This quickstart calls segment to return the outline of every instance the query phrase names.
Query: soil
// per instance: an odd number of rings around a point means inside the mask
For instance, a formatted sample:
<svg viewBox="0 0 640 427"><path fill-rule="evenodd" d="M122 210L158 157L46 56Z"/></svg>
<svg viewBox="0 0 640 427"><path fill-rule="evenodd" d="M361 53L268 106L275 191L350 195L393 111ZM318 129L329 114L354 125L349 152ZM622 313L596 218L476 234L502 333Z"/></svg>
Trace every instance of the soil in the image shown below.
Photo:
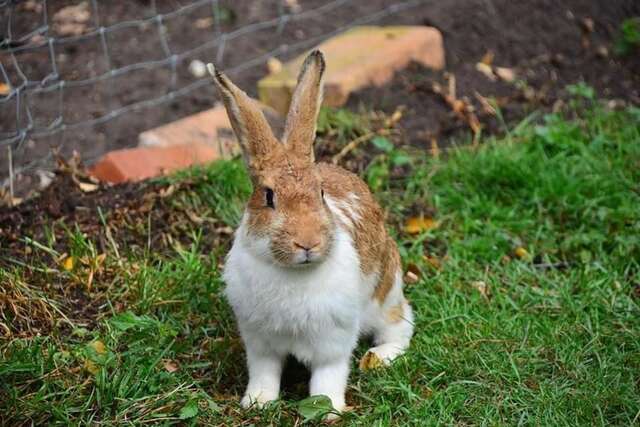
<svg viewBox="0 0 640 427"><path fill-rule="evenodd" d="M583 81L595 88L598 96L640 104L640 54L618 59L611 50L623 19L640 14L640 2L633 0L562 0L451 0L432 2L393 14L374 23L427 25L437 27L444 36L447 63L446 72L435 72L413 65L384 87L367 89L353 96L348 105L353 108L360 104L390 112L400 105L407 106L401 123L407 142L419 147L432 145L434 140L441 145L452 135L470 139L467 122L456 117L440 95L433 93L432 84L437 81L447 89L450 75L455 77L456 96L474 108L486 134L500 130L500 123L494 115L485 112L478 97L495 98L506 123L521 119L534 109L550 110L566 96L564 85ZM26 141L13 155L17 168L48 155L54 147L67 158L75 149L87 162L112 149L135 146L139 132L211 107L216 98L212 88L207 86L172 102L121 116L102 124ZM68 123L100 117L121 106L165 94L169 88L178 89L194 81L187 67L192 59L210 60L217 55L217 48L181 60L176 67L176 80L172 86L170 69L139 70L89 86L65 89L63 119ZM324 13L322 17L290 22L278 30L270 28L235 39L226 46L224 56L217 61L221 67L229 69L275 48L320 36L393 4L389 0L349 1ZM211 16L210 3L177 17L164 19L170 52L183 52L210 40L217 30L225 32L276 17L286 9L279 0L259 1L220 1L224 14L220 27L196 25L197 20ZM127 27L107 35L112 68L167 57L159 41L157 24ZM57 69L61 79L76 80L99 75L109 70L100 39L96 36L80 42L67 42L54 46ZM157 13L166 13L179 7L178 1L156 2L138 0L103 4L86 24L85 33L93 28L153 16L152 4L157 4ZM28 80L40 81L53 71L48 49L43 48L16 55ZM45 126L54 120L58 112L58 92L52 92L29 99L38 126ZM13 38L18 39L42 23L38 9L18 5L11 22ZM493 56L492 65L510 68L516 73L517 82L492 81L476 69L476 63L488 54ZM262 63L232 74L232 78L255 96L255 82L266 72ZM15 104L0 102L0 132L15 131ZM37 176L26 172L18 175L18 190L32 189L38 182ZM53 15L63 7L78 1L48 0L49 22L54 22ZM328 3L324 0L299 1L303 12ZM15 69L6 65L9 78L15 85L20 80ZM0 152L0 172L6 176L6 153ZM285 60L300 52L291 50L278 56ZM0 49L2 64L11 64L9 56ZM9 22L6 6L0 12L4 24Z"/></svg>
<svg viewBox="0 0 640 427"><path fill-rule="evenodd" d="M582 81L594 88L599 97L615 100L615 104L640 104L640 54L621 58L611 54L620 23L627 17L640 15L640 2L635 0L601 1L564 0L451 0L432 3L382 19L380 23L436 26L444 35L447 69L438 73L413 63L383 87L365 89L353 95L346 107L380 110L389 114L403 105L402 117L392 140L428 150L452 140L469 141L473 138L467 117L472 108L485 135L503 132L503 126L523 119L532 111L551 111L567 101L566 85ZM171 195L194 191L189 181L178 184L141 183L98 187L96 191L84 192L79 183L90 183L89 178L75 164L63 164L53 176L53 183L37 196L13 208L0 207L0 268L9 271L16 262L32 266L45 265L60 269L61 256L69 252L68 229L91 236L101 254L114 245L131 250L172 251L176 244L189 244L187 231L195 226L202 229L202 251L220 250L222 254L229 243L231 230L220 222L208 220L181 207ZM210 107L215 99L213 89L206 87L166 105L123 116L93 128L70 131L52 139L27 142L18 153L17 165L43 155L53 146L61 145L63 157L75 150L86 160L112 149L137 145L137 133ZM65 120L73 121L100 116L116 107L167 92L168 70L147 71L141 74L131 73L127 78L65 94ZM386 1L350 2L329 13L329 18L314 20L313 25L287 24L282 31L264 31L228 46L222 64L227 69L280 45L323 34L391 3ZM87 325L97 321L104 305L99 290L87 293L80 277L77 286L68 286L68 280L51 281L51 274L29 268L25 281L46 291L53 299L68 301L70 312ZM66 78L86 78L106 70L100 43L59 46L59 73ZM153 27L109 40L114 67L154 59L154 52L161 52ZM258 1L219 2L231 12L222 29L226 31L278 15L277 1ZM199 29L189 24L206 13L198 8L177 22L167 22L168 38L174 51L182 51L208 40L215 29ZM145 17L151 13L151 1L111 2L100 9L100 26ZM50 61L45 51L18 56L31 80L40 80L49 73ZM477 70L475 65L484 58L492 66L510 68L518 78L514 81L492 80ZM261 65L231 76L254 96L255 82L264 72ZM440 93L434 92L434 82L440 85L444 94L452 94L466 110L465 117L456 115ZM23 329L42 334L54 326L25 315ZM25 236L39 242L53 241L58 258L25 244ZM25 10L14 19L14 30L30 31L35 21ZM0 103L0 131L9 131L13 106ZM176 88L193 81L185 63L178 66ZM329 141L320 142L320 158L330 158L339 147ZM483 99L492 99L499 106L500 118L483 106ZM33 100L46 114L51 114L51 99ZM71 2L48 0L49 14ZM178 2L158 2L160 13L175 9ZM326 3L327 1L300 1L303 11ZM360 160L344 163L356 171L365 167ZM3 66L8 55L0 50ZM34 183L25 178L25 189ZM284 60L298 52L281 55ZM455 79L455 92L449 89ZM103 276L98 282L109 283Z"/></svg>
<svg viewBox="0 0 640 427"><path fill-rule="evenodd" d="M640 104L640 54L619 58L612 53L621 22L628 17L640 15L640 3L632 1L611 2L570 0L566 1L544 0L513 1L507 0L481 1L441 1L415 15L419 23L437 28L443 33L447 65L444 72L435 72L414 64L395 76L391 83L380 88L368 88L350 98L349 106L367 105L391 113L399 104L407 107L401 125L411 145L431 148L431 140L435 139L441 147L455 140L469 141L473 138L467 122L457 117L439 94L432 91L434 81L447 89L450 78L454 80L456 96L471 105L483 127L483 133L493 134L504 131L504 125L519 121L534 111L548 111L559 108L568 96L565 86L581 82L593 87L598 97L615 100L614 105ZM476 69L476 64L488 56L493 67L506 67L515 73L515 81L508 82L498 78L492 80ZM479 97L495 100L504 123L495 114L487 112L480 101Z"/></svg>
<svg viewBox="0 0 640 427"><path fill-rule="evenodd" d="M496 115L485 111L480 101L483 97L496 100L505 123L520 120L533 110L551 110L566 99L565 85L582 81L593 87L599 96L623 103L640 104L640 54L619 58L610 53L621 22L628 17L640 15L640 3L633 0L605 1L557 0L450 0L412 9L384 18L381 23L430 25L439 29L444 37L447 65L445 71L437 72L412 64L385 86L365 89L351 96L347 107L354 109L364 106L390 113L400 106L405 106L398 128L403 140L417 147L432 148L433 140L441 145L453 137L470 140L472 134L467 121L456 116L440 94L434 93L433 83L439 83L447 93L451 78L455 79L455 96L474 109L486 134L500 132L502 123ZM96 208L139 211L145 194L157 194L158 189L149 188L147 184L106 187L94 193L83 193L66 173L57 173L52 184L40 197L12 209L0 209L0 247L6 249L23 236L42 237L45 222L63 218L98 228ZM65 147L81 152L97 153L109 149L135 145L138 132L209 107L215 97L211 88L204 88L162 108L124 116L95 128L65 135ZM363 16L389 5L383 1L349 3L329 12L332 20L318 20L313 26L287 25L281 33L267 31L227 49L223 64L231 68L245 57L259 54L280 43L321 34L346 23L354 16ZM221 29L227 31L277 16L277 2L238 1L220 4L231 13ZM123 20L149 16L151 8L149 1L116 2L100 9L100 24L107 26ZM80 47L64 46L64 64L59 70L62 76L66 71L78 73L91 67L95 73L103 53L84 44ZM115 66L152 58L140 57L140 52L151 52L158 37L139 35L111 43L123 46L112 54ZM210 34L193 26L167 22L169 31L168 36L174 50L180 51L203 42ZM146 80L144 86L133 79L111 88L117 105L146 95L145 90L156 86L164 91L161 80ZM97 96L67 97L65 106L71 110L101 114L111 105ZM491 65L512 69L518 78L515 82L490 79L476 69L476 63L492 55ZM263 70L257 67L234 76L241 86L251 89ZM30 75L46 74L50 60L31 61L24 71ZM27 19L33 11L21 11L13 26L27 32L36 21ZM50 15L70 2L48 1ZM180 67L178 84L186 84L194 79ZM303 12L326 3L322 1L301 2ZM181 18L193 21L205 11L195 9ZM158 2L160 13L176 9L165 2ZM170 223L169 219L157 217L158 223Z"/></svg>

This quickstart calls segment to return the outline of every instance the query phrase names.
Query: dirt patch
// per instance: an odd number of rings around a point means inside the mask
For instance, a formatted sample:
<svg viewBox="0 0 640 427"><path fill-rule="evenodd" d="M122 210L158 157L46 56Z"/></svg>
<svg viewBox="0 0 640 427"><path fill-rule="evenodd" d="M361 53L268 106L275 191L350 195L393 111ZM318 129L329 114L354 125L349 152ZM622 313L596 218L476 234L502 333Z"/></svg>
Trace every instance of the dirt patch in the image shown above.
<svg viewBox="0 0 640 427"><path fill-rule="evenodd" d="M176 184L151 182L113 186L99 185L97 189L87 192L87 187L95 186L83 172L65 165L55 176L52 184L40 195L12 209L0 209L0 336L26 337L45 334L54 329L67 333L76 327L91 327L111 310L106 298L111 288L125 282L127 276L135 277L139 267L128 259L139 259L141 254L151 253L160 258L165 254L175 254L176 248L188 248L193 242L194 229L200 234L199 247L203 253L223 254L228 250L232 229L213 216L208 206L193 206L185 202L194 191L194 183L187 180ZM118 302L117 310L124 310L127 303L127 297Z"/></svg>
<svg viewBox="0 0 640 427"><path fill-rule="evenodd" d="M594 87L600 96L640 103L640 58L635 54L624 60L613 57L610 52L621 22L627 17L640 15L640 3L633 0L608 1L556 0L451 0L427 2L423 5L399 12L374 22L381 24L429 25L440 29L444 36L448 72L455 77L458 98L467 98L489 133L500 127L493 116L484 114L476 93L487 98L496 98L506 121L517 120L536 108L550 109L558 98L562 98L564 85L582 80ZM59 147L64 157L76 149L87 162L112 149L135 146L140 132L211 107L216 98L213 88L206 86L170 103L124 115L93 127L66 131L55 136L29 141L14 155L17 166L48 155L52 147ZM444 74L413 66L384 88L366 90L350 99L349 106L365 103L367 107L391 112L400 103L408 106L402 125L412 145L421 146L435 137L439 142L466 129L466 124L452 116L450 108L430 90L433 81L447 84ZM164 94L170 89L181 89L195 80L188 69L191 58L210 59L217 55L217 47L179 62L176 67L176 79L172 83L170 66L152 70L141 69L94 85L66 89L64 100L64 119L67 123L100 117L121 106ZM320 36L394 4L390 1L376 0L364 2L347 2L324 12L321 18L291 22L276 31L270 28L239 37L228 44L222 57L217 59L222 67L228 69L277 48ZM284 9L280 0L260 1L220 1L225 14L218 27L205 20L211 16L210 3L164 21L169 48L173 52L183 52L212 39L218 31L226 32L277 17ZM157 24L127 28L108 36L111 66L116 68L144 61L159 60L166 56L159 40ZM97 36L81 42L67 42L56 46L57 71L61 78L71 80L86 79L109 70L101 40ZM152 4L158 4L158 13L166 13L178 7L172 2L153 2L138 0L100 6L99 16L90 16L85 30L153 16ZM40 81L53 71L47 48L17 55L29 80ZM521 85L489 80L475 69L475 64L488 52L494 52L493 65L515 69ZM25 9L14 15L12 29L15 39L30 32L41 23L36 9ZM54 120L58 111L58 97L50 95L31 99L42 126ZM258 64L240 72L232 73L232 77L251 94L255 95L255 83L266 71ZM15 105L2 104L3 123L0 130L9 132L14 123ZM17 176L18 190L34 188L40 179L32 171ZM50 0L47 7L50 19L63 7L77 2ZM303 12L328 4L326 0L300 1ZM16 83L20 77L8 66L9 79ZM284 61L299 52L291 50L280 55ZM0 170L5 171L4 150L0 155ZM10 62L6 54L0 51L2 58Z"/></svg>
<svg viewBox="0 0 640 427"><path fill-rule="evenodd" d="M513 1L505 0L483 1L442 1L415 14L420 23L436 27L443 33L447 64L445 72L435 72L414 64L396 75L391 83L383 87L366 89L352 96L348 104L352 109L362 105L392 112L399 105L407 106L401 125L407 141L416 146L430 148L434 138L440 146L450 143L452 136L463 142L473 139L468 123L456 115L442 97L433 91L433 84L437 83L447 91L450 80L454 80L456 97L471 105L483 127L483 133L493 134L505 130L497 115L488 111L482 100L495 101L505 122L509 124L522 119L533 111L551 111L567 98L566 85L584 82L595 89L597 96L640 105L640 55L619 58L613 55L612 50L621 22L628 17L640 15L640 3L632 1L613 2L569 0L565 1L545 0ZM508 82L495 75L493 80L477 70L477 63L484 59L494 67L504 67L514 72L515 80Z"/></svg>

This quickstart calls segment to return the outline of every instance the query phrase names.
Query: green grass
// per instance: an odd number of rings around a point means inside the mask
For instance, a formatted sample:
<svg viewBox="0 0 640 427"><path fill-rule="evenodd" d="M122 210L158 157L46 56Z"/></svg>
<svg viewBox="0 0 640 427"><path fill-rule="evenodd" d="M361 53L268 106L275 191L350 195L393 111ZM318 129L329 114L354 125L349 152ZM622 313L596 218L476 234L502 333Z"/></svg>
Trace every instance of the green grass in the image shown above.
<svg viewBox="0 0 640 427"><path fill-rule="evenodd" d="M640 422L640 110L606 111L588 98L566 114L523 123L500 140L489 140L478 150L463 148L450 152L445 159L413 159L409 175L399 179L392 173L376 176L379 197L389 214L389 222L400 243L404 265L413 264L420 272L420 280L405 291L416 310L416 334L409 352L389 369L365 372L352 371L347 401L355 408L343 417L343 425L403 426L410 425L628 425ZM61 322L47 293L30 282L35 276L70 285L87 281L81 266L68 273L61 269L17 265L0 273L4 291L18 291L47 308L57 320L48 334L3 340L0 344L0 416L6 424L99 424L186 423L220 425L295 425L302 420L295 402L305 397L302 383L288 389L284 398L263 411L242 411L237 403L246 381L243 354L229 307L221 296L220 266L225 250L203 251L198 227L194 227L188 245L181 245L170 255L146 251L115 253L108 249L102 275L97 275L92 289L102 292L95 325ZM208 169L197 169L167 180L166 185L189 180L194 191L175 196L201 215L211 215L233 225L249 189L246 176L238 161L219 163ZM399 225L415 209L434 213L440 226L418 236L405 235ZM93 240L70 229L68 247L76 259L97 254ZM394 166L387 149L372 164ZM441 260L439 270L425 261L424 255ZM367 349L363 343L355 353L358 358ZM527 250L522 259L515 254L519 247ZM12 320L7 308L3 318Z"/></svg>

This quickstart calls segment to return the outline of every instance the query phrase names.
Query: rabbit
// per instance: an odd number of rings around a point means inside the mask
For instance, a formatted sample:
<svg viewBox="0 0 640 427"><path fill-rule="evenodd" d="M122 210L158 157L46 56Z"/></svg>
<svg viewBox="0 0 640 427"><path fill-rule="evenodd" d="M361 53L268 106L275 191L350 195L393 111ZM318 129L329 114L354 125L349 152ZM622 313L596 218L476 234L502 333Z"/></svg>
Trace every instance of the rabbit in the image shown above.
<svg viewBox="0 0 640 427"><path fill-rule="evenodd" d="M281 141L274 136L257 104L210 63L208 69L221 96L247 165L253 188L224 267L225 295L232 307L246 352L249 380L241 405L246 408L254 404L260 406L278 398L283 365L287 355L292 355L310 368L310 395L324 395L330 398L336 416L345 409L345 395L352 353L360 336L372 335L376 346L368 350L363 359L378 365L388 364L408 348L413 332L413 310L404 296L401 265L397 245L385 229L383 212L364 182L356 175L332 164L315 163L313 146L317 119L322 100L324 55L316 49L306 57L299 75Z"/></svg>

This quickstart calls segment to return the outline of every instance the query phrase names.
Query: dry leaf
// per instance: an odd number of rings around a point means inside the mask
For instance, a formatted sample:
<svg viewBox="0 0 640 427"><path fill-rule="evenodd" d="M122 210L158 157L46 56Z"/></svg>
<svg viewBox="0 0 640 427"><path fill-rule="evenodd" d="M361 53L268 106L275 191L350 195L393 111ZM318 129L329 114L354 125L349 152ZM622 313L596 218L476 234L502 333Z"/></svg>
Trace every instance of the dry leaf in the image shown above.
<svg viewBox="0 0 640 427"><path fill-rule="evenodd" d="M267 69L270 74L276 74L280 72L282 70L283 66L282 62L276 58L271 57L267 61Z"/></svg>
<svg viewBox="0 0 640 427"><path fill-rule="evenodd" d="M360 359L359 366L360 370L365 371L380 368L384 366L384 362L374 353L369 351Z"/></svg>
<svg viewBox="0 0 640 427"><path fill-rule="evenodd" d="M172 195L175 191L176 189L175 185L172 184L167 187L160 190L159 192L159 196L162 198L168 197Z"/></svg>
<svg viewBox="0 0 640 427"><path fill-rule="evenodd" d="M606 46L602 45L601 45L596 49L596 53L599 57L604 58L608 58L609 56L609 52Z"/></svg>
<svg viewBox="0 0 640 427"><path fill-rule="evenodd" d="M417 283L422 275L422 273L418 266L412 263L411 263L407 265L407 270L406 272L404 281L408 284L413 284Z"/></svg>
<svg viewBox="0 0 640 427"><path fill-rule="evenodd" d="M404 279L404 283L409 284L414 284L418 282L419 280L419 276L415 274L415 273L411 271L407 271L405 274Z"/></svg>
<svg viewBox="0 0 640 427"><path fill-rule="evenodd" d="M493 62L494 56L495 56L493 51L490 50L484 54L480 62L489 66L491 66Z"/></svg>
<svg viewBox="0 0 640 427"><path fill-rule="evenodd" d="M298 2L298 0L284 0L284 4L288 7L291 12L295 14L301 12L302 8Z"/></svg>
<svg viewBox="0 0 640 427"><path fill-rule="evenodd" d="M96 353L100 355L105 354L107 350L105 345L102 341L98 340L97 340L90 343L90 347L94 349Z"/></svg>
<svg viewBox="0 0 640 427"><path fill-rule="evenodd" d="M70 256L64 259L62 263L63 268L67 271L71 271L73 269L75 262L74 258Z"/></svg>
<svg viewBox="0 0 640 427"><path fill-rule="evenodd" d="M476 98L480 103L481 106L484 113L489 114L494 116L496 115L496 111L494 107L490 104L489 100L476 91L474 94Z"/></svg>
<svg viewBox="0 0 640 427"><path fill-rule="evenodd" d="M94 265L97 267L101 266L104 261L105 261L106 257L106 253L103 253L96 256Z"/></svg>
<svg viewBox="0 0 640 427"><path fill-rule="evenodd" d="M98 185L91 183L82 182L78 182L78 185L82 192L91 192L96 191L99 187Z"/></svg>
<svg viewBox="0 0 640 427"><path fill-rule="evenodd" d="M586 17L581 20L581 25L583 29L586 33L590 33L594 31L595 25L595 24L592 18Z"/></svg>
<svg viewBox="0 0 640 427"><path fill-rule="evenodd" d="M435 137L431 137L433 138L430 138L430 153L434 158L438 158L440 153L440 151L437 140Z"/></svg>
<svg viewBox="0 0 640 427"><path fill-rule="evenodd" d="M395 124L399 122L403 116L403 107L398 107L392 114L385 122L385 127L390 128L395 126Z"/></svg>
<svg viewBox="0 0 640 427"><path fill-rule="evenodd" d="M178 371L179 369L177 362L174 361L169 359L165 359L163 362L163 366L167 372L172 373Z"/></svg>
<svg viewBox="0 0 640 427"><path fill-rule="evenodd" d="M197 29L206 29L212 26L214 22L213 18L211 17L207 17L203 18L200 18L196 20L194 24Z"/></svg>
<svg viewBox="0 0 640 427"><path fill-rule="evenodd" d="M89 20L91 15L88 2L84 1L76 5L68 6L64 7L54 14L53 17L54 29L59 35L66 36L76 36L84 33L86 29L86 25Z"/></svg>
<svg viewBox="0 0 640 427"><path fill-rule="evenodd" d="M423 255L423 258L426 263L430 266L438 270L442 269L442 263L438 258L426 255Z"/></svg>
<svg viewBox="0 0 640 427"><path fill-rule="evenodd" d="M92 361L87 359L84 363L84 369L91 373L92 374L96 375L99 371L99 367Z"/></svg>
<svg viewBox="0 0 640 427"><path fill-rule="evenodd" d="M489 286L483 281L475 281L470 284L486 299L487 299L489 298L490 294Z"/></svg>
<svg viewBox="0 0 640 427"><path fill-rule="evenodd" d="M517 247L514 252L517 257L521 259L527 259L531 256L530 255L526 249L522 247Z"/></svg>
<svg viewBox="0 0 640 427"><path fill-rule="evenodd" d="M507 82L512 82L516 79L516 74L514 70L510 68L504 67L496 67L495 70L495 74L503 80Z"/></svg>
<svg viewBox="0 0 640 427"><path fill-rule="evenodd" d="M7 95L10 93L11 89L9 85L5 83L0 83L0 95Z"/></svg>
<svg viewBox="0 0 640 427"><path fill-rule="evenodd" d="M492 81L496 80L495 74L494 76L493 70L491 66L481 62L480 62L476 64L476 70L480 72Z"/></svg>
<svg viewBox="0 0 640 427"><path fill-rule="evenodd" d="M185 210L185 212L188 217L191 221L197 225L202 225L205 221L205 219L199 216L194 212L190 210Z"/></svg>
<svg viewBox="0 0 640 427"><path fill-rule="evenodd" d="M430 218L418 217L411 217L406 221L404 229L409 234L416 234L433 229L438 227L438 222Z"/></svg>
<svg viewBox="0 0 640 427"><path fill-rule="evenodd" d="M21 5L23 10L30 12L36 13L38 14L42 12L42 7L43 7L42 3L39 2L35 0L28 0L23 3L18 5Z"/></svg>

